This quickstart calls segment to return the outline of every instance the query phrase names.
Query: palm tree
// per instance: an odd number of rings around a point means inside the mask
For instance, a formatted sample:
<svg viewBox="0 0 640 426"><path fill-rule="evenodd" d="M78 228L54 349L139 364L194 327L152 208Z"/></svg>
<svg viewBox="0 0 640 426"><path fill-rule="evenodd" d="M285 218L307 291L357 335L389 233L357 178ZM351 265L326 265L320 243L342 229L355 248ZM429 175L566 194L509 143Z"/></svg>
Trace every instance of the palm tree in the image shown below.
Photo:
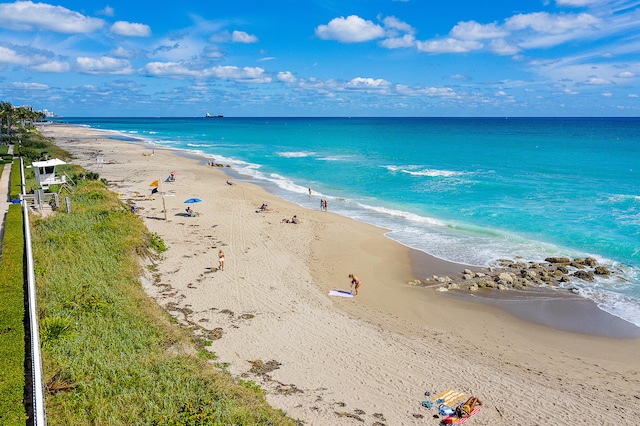
<svg viewBox="0 0 640 426"><path fill-rule="evenodd" d="M2 131L3 123L7 122L6 123L7 135L7 144L11 143L10 142L11 133L11 125L14 109L10 102L0 102L0 139L2 139Z"/></svg>

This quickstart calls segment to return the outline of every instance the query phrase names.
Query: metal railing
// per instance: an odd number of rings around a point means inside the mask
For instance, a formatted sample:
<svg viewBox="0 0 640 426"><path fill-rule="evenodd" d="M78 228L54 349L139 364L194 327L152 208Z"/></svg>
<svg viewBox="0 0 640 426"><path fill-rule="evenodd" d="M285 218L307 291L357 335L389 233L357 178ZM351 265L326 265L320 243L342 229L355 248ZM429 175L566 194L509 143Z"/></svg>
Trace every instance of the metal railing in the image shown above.
<svg viewBox="0 0 640 426"><path fill-rule="evenodd" d="M46 417L44 399L44 384L42 370L42 361L40 349L40 342L37 310L34 266L31 240L29 216L29 207L24 197L26 194L26 189L24 169L24 163L22 157L20 158L21 172L21 191L23 198L21 202L23 214L24 233L25 241L25 253L27 277L27 291L30 344L33 404L33 425L40 426L46 426Z"/></svg>

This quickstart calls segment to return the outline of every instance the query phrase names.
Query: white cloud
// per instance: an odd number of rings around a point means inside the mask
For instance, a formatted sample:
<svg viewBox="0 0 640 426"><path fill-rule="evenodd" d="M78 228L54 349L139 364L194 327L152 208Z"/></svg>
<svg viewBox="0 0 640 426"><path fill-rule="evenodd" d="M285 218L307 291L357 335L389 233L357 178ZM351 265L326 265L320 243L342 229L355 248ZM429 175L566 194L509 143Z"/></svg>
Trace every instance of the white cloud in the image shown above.
<svg viewBox="0 0 640 426"><path fill-rule="evenodd" d="M88 17L60 6L54 6L42 3L34 3L30 1L18 1L14 3L6 3L0 4L0 27L22 31L30 31L38 29L68 34L83 33L90 33L100 29L105 25L104 21L100 19Z"/></svg>
<svg viewBox="0 0 640 426"><path fill-rule="evenodd" d="M76 64L78 72L89 74L125 75L134 73L128 60L109 57L104 56L99 59L84 57L77 57Z"/></svg>
<svg viewBox="0 0 640 426"><path fill-rule="evenodd" d="M146 64L143 70L146 74L158 77L196 77L200 75L198 72L191 70L183 64L175 62L151 62Z"/></svg>
<svg viewBox="0 0 640 426"><path fill-rule="evenodd" d="M277 75L278 80L288 84L296 83L297 79L290 71L285 71L287 72L279 72Z"/></svg>
<svg viewBox="0 0 640 426"><path fill-rule="evenodd" d="M22 54L13 49L7 48L0 45L0 64L23 65L29 65L33 62L29 55Z"/></svg>
<svg viewBox="0 0 640 426"><path fill-rule="evenodd" d="M231 35L231 40L236 43L255 43L259 41L257 36L248 34L248 33L241 31L234 30Z"/></svg>
<svg viewBox="0 0 640 426"><path fill-rule="evenodd" d="M45 84L30 82L32 83L18 82L13 82L12 85L15 88L26 90L45 90L49 89L49 86Z"/></svg>
<svg viewBox="0 0 640 426"><path fill-rule="evenodd" d="M46 62L41 64L30 67L30 69L36 71L40 72L63 73L67 72L71 69L71 65L65 61L52 61Z"/></svg>
<svg viewBox="0 0 640 426"><path fill-rule="evenodd" d="M640 97L638 94L632 93L633 94L629 94L628 97L632 98L636 98Z"/></svg>
<svg viewBox="0 0 640 426"><path fill-rule="evenodd" d="M432 53L465 53L471 51L482 49L484 45L478 41L472 40L459 40L451 38L428 41L417 41L416 43L418 51Z"/></svg>
<svg viewBox="0 0 640 426"><path fill-rule="evenodd" d="M397 30L409 34L415 34L415 29L409 24L404 22L393 16L388 16L390 17L385 17L382 21L386 30Z"/></svg>
<svg viewBox="0 0 640 426"><path fill-rule="evenodd" d="M247 83L266 83L271 82L271 78L265 74L264 69L257 67L247 67L241 68L234 66L218 66L206 69L198 70L192 69L187 63L169 62L150 62L142 69L146 74L158 77L164 77L181 78L185 77L194 78L215 78Z"/></svg>
<svg viewBox="0 0 640 426"><path fill-rule="evenodd" d="M582 84L593 85L607 85L611 83L610 81L605 79L592 76L586 80L582 82Z"/></svg>
<svg viewBox="0 0 640 426"><path fill-rule="evenodd" d="M547 34L562 34L568 32L575 32L576 30L589 28L599 23L599 19L587 13L554 15L544 12L537 12L528 14L519 14L505 20L505 28L512 30L523 30L529 28L537 32Z"/></svg>
<svg viewBox="0 0 640 426"><path fill-rule="evenodd" d="M499 55L513 55L517 54L520 50L518 47L508 43L505 39L496 39L491 41L489 44L489 50Z"/></svg>
<svg viewBox="0 0 640 426"><path fill-rule="evenodd" d="M242 82L263 83L267 83L271 81L270 77L266 75L264 69L257 67L245 67L241 68L234 66L217 66L205 71L206 76L211 76L222 79L231 80Z"/></svg>
<svg viewBox="0 0 640 426"><path fill-rule="evenodd" d="M434 87L412 88L408 86L400 84L397 84L395 87L397 93L406 96L416 96L439 97L443 97L448 98L456 96L456 93L450 88L446 87L438 88Z"/></svg>
<svg viewBox="0 0 640 426"><path fill-rule="evenodd" d="M613 93L609 92L603 92L602 95L604 97L613 97Z"/></svg>
<svg viewBox="0 0 640 426"><path fill-rule="evenodd" d="M388 49L403 48L410 47L415 44L415 37L410 34L406 34L402 37L390 38L386 39L380 42L380 45Z"/></svg>
<svg viewBox="0 0 640 426"><path fill-rule="evenodd" d="M121 46L118 47L110 51L110 55L117 57L125 58L129 58L133 57L133 53L132 51Z"/></svg>
<svg viewBox="0 0 640 426"><path fill-rule="evenodd" d="M113 17L115 14L114 8L111 7L107 5L105 8L95 13L106 16Z"/></svg>
<svg viewBox="0 0 640 426"><path fill-rule="evenodd" d="M147 37L151 35L151 30L149 26L144 24L127 22L125 21L117 21L112 25L111 30L114 33L120 35L136 37Z"/></svg>
<svg viewBox="0 0 640 426"><path fill-rule="evenodd" d="M321 25L316 28L315 33L319 38L327 40L336 40L345 43L363 42L385 37L385 30L380 26L370 21L361 18L355 15L351 15L346 18L342 17L333 19L326 25Z"/></svg>
<svg viewBox="0 0 640 426"><path fill-rule="evenodd" d="M450 75L449 78L454 79L462 80L467 81L471 79L467 76L463 74L452 74L454 75Z"/></svg>
<svg viewBox="0 0 640 426"><path fill-rule="evenodd" d="M351 89L388 89L392 84L383 79L378 79L357 77L351 80L346 84L346 88Z"/></svg>
<svg viewBox="0 0 640 426"><path fill-rule="evenodd" d="M619 73L614 77L623 78L634 78L638 76L635 73L627 71L624 71Z"/></svg>
<svg viewBox="0 0 640 426"><path fill-rule="evenodd" d="M460 22L454 26L450 33L451 36L458 39L469 40L474 40L498 38L507 36L509 33L494 23L488 24L480 24L474 21L468 21L466 22Z"/></svg>

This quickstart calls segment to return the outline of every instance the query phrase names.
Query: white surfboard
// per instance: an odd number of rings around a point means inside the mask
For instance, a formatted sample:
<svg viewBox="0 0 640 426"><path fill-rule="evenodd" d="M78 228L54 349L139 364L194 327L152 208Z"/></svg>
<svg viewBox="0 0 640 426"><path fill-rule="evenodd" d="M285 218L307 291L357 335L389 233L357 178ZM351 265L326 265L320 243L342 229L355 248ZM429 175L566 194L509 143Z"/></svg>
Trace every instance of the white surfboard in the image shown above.
<svg viewBox="0 0 640 426"><path fill-rule="evenodd" d="M351 292L338 290L332 290L329 292L329 296L346 297L353 297L353 293L352 295Z"/></svg>

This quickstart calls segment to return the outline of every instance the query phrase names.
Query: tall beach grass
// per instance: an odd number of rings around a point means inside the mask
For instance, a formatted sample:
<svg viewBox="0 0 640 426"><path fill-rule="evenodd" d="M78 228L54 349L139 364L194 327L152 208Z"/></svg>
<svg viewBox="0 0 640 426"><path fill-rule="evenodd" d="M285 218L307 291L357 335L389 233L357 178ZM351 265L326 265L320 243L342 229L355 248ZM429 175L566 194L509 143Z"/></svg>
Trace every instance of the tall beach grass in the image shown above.
<svg viewBox="0 0 640 426"><path fill-rule="evenodd" d="M267 404L260 389L235 379L209 359L213 356L198 356L200 347L186 330L181 329L144 291L140 283L141 258L157 256L158 239L150 234L138 217L98 180L81 180L71 196L71 213L59 213L32 221L32 229L44 371L47 415L49 425L294 425L298 423Z"/></svg>

